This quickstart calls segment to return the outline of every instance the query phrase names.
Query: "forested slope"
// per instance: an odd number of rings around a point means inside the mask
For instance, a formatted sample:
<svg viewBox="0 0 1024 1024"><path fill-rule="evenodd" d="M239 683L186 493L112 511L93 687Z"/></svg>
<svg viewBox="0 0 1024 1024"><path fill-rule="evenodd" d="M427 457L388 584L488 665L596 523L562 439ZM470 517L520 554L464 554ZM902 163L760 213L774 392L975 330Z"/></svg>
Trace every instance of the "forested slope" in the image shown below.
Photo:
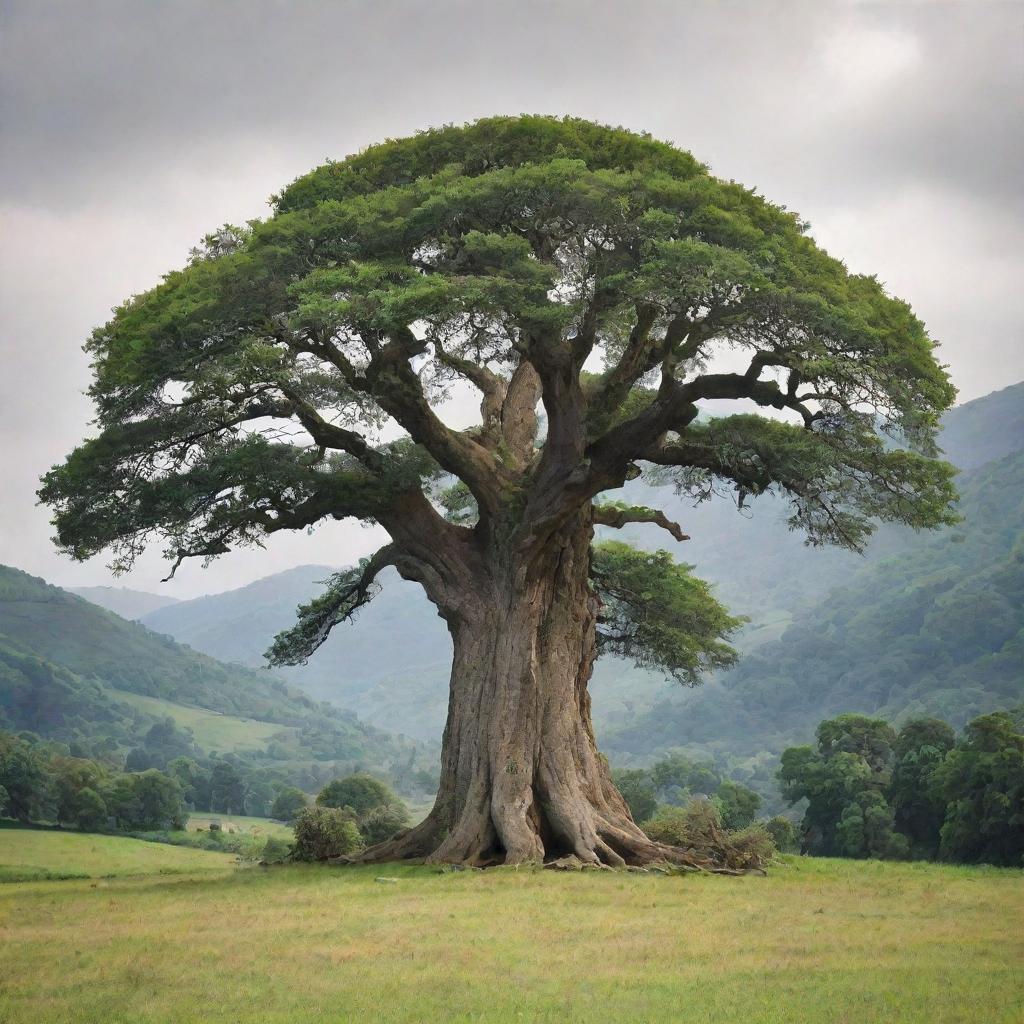
<svg viewBox="0 0 1024 1024"><path fill-rule="evenodd" d="M111 741L121 749L136 744L161 714L174 714L175 708L201 708L221 715L281 725L280 738L266 756L279 760L345 758L373 765L408 756L409 745L358 721L353 715L319 704L269 672L225 664L117 616L63 590L13 568L0 566L0 728L25 729L62 741ZM160 713L142 711L126 694L159 699Z"/></svg>
<svg viewBox="0 0 1024 1024"><path fill-rule="evenodd" d="M959 726L978 714L1024 700L1024 452L1017 451L964 474L960 479L962 525L954 530L908 536L901 550L866 565L823 599L798 611L780 639L749 649L736 667L701 690L671 695L604 737L606 749L641 756L676 746L696 747L721 754L747 756L807 739L820 719L845 711L865 712L896 720L915 714L932 714Z"/></svg>

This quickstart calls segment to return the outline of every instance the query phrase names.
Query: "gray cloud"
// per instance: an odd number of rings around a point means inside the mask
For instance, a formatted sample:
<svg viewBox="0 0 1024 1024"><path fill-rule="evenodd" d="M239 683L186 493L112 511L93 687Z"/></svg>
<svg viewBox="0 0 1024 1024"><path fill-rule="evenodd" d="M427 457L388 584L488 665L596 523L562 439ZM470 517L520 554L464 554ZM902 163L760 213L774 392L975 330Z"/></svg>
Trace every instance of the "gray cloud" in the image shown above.
<svg viewBox="0 0 1024 1024"><path fill-rule="evenodd" d="M120 299L151 286L207 229L264 213L266 198L311 165L422 127L498 113L570 113L645 130L691 150L721 175L743 181L804 214L818 240L856 270L874 273L910 301L935 334L965 399L1024 377L1020 339L1021 215L1024 5L1020 3L905 4L590 2L223 2L7 2L0 31L0 203L5 243L0 256L0 432L6 485L0 504L0 559L64 581L103 581L103 565L69 566L48 548L46 511L32 507L36 477L82 437L89 417L82 341ZM298 560L344 562L372 548L378 538L355 526L275 542L270 552L232 555L204 573L195 568L174 586L183 595L244 581ZM131 582L151 588L161 572L156 557L146 560Z"/></svg>

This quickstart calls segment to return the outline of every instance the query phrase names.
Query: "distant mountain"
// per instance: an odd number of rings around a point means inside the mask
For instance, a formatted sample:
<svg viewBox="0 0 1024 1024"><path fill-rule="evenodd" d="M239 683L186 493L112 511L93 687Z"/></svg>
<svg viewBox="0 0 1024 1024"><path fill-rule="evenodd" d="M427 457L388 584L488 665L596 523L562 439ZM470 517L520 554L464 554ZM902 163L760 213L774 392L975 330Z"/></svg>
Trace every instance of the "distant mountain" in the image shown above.
<svg viewBox="0 0 1024 1024"><path fill-rule="evenodd" d="M169 716L184 724L224 717L224 735L253 734L252 749L271 741L263 757L278 761L337 760L379 766L397 759L409 760L411 745L359 721L355 715L318 703L270 673L222 663L14 568L0 566L0 728L33 731L47 737L64 740L112 739L122 748L134 745L156 719Z"/></svg>
<svg viewBox="0 0 1024 1024"><path fill-rule="evenodd" d="M357 711L365 721L424 740L439 740L444 722L452 648L447 628L418 588L390 571L381 575L382 593L360 612L356 622L340 626L306 666L277 671L309 695ZM309 600L335 570L327 566L307 565L283 572L229 592L178 603L144 616L143 624L223 660L253 666L263 665L263 654L276 634L294 623L296 606Z"/></svg>
<svg viewBox="0 0 1024 1024"><path fill-rule="evenodd" d="M833 549L808 549L799 534L787 530L785 503L769 498L758 500L751 511L741 514L725 499L692 506L663 489L635 480L623 492L630 501L666 507L694 539L679 545L656 527L634 526L618 533L647 548L667 548L715 585L724 603L753 620L738 642L746 661L764 671L764 660L780 637L816 610L843 600L831 595L871 567L909 548L939 540L942 536L887 526L878 532L866 557ZM286 671L287 678L311 695L353 710L367 721L425 740L439 738L446 712L451 643L445 627L416 587L391 574L382 576L383 590L354 623L339 627L308 665ZM677 714L662 725L645 717L651 708L685 708L700 694L680 690L658 676L613 659L601 659L591 685L595 723L601 738L627 759L645 759L656 747L721 741L718 751L772 748L805 728L804 717L787 725L747 723L748 739L737 746L736 732L716 720L701 728L679 725ZM295 607L315 594L332 569L324 565L299 567L236 590L169 606L143 616L145 624L222 659L257 667L274 634L294 622ZM972 470L1024 448L1024 382L956 408L945 417L942 441L948 459ZM820 690L799 674L793 682L807 706L807 719L819 720ZM710 682L702 696L709 708L731 706L716 696L727 682ZM980 502L984 493L999 494L998 478L978 484ZM884 588L884 577L871 585Z"/></svg>
<svg viewBox="0 0 1024 1024"><path fill-rule="evenodd" d="M64 589L72 593L106 609L123 618L130 620L137 620L150 613L164 607L178 603L178 599L165 595L152 594L123 587L101 586L91 587L69 587Z"/></svg>

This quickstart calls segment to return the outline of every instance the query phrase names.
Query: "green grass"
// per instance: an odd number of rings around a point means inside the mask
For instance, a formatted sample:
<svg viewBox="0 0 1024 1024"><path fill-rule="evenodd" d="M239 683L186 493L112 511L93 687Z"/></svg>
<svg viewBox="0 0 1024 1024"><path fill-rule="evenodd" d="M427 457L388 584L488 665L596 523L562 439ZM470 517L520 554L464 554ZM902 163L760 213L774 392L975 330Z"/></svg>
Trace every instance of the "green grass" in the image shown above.
<svg viewBox="0 0 1024 1024"><path fill-rule="evenodd" d="M295 733L295 729L273 723L221 714L201 708L178 704L159 698L150 697L121 690L110 689L110 693L118 700L150 714L163 717L169 716L180 726L191 729L197 744L205 750L214 750L222 753L261 748L275 735Z"/></svg>
<svg viewBox="0 0 1024 1024"><path fill-rule="evenodd" d="M216 871L224 872L233 869L236 858L230 855L145 842L125 837L45 830L3 828L0 832L0 882L69 878L88 878Z"/></svg>
<svg viewBox="0 0 1024 1024"><path fill-rule="evenodd" d="M66 881L0 886L0 1018L6 1022L175 1022L250 1020L296 1024L315 1021L420 1022L638 1022L780 1024L1018 1023L1024 1013L1024 875L1020 871L790 858L766 878L670 877L604 872L569 874L533 870L443 873L416 867L339 868L308 866L198 873L191 877L124 879L99 883Z"/></svg>
<svg viewBox="0 0 1024 1024"><path fill-rule="evenodd" d="M200 829L208 829L211 821L218 821L227 833L238 832L266 837L273 836L289 840L295 835L291 826L275 820L261 817L206 813L190 815L187 825L188 831L196 831Z"/></svg>

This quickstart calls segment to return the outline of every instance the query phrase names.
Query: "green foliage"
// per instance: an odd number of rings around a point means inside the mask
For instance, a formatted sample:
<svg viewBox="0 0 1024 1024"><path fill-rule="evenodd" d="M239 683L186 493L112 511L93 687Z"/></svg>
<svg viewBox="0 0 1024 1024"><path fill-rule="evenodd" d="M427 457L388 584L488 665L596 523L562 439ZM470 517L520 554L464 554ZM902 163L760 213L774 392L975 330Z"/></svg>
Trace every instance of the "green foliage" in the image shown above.
<svg viewBox="0 0 1024 1024"><path fill-rule="evenodd" d="M785 750L778 778L789 801L808 800L803 823L803 846L811 852L856 857L900 858L909 855L1015 866L1024 862L1024 730L1013 714L1002 712L979 717L970 723L955 746L953 729L939 720L921 719L908 721L897 736L884 722L850 714L820 724L818 750L806 746Z"/></svg>
<svg viewBox="0 0 1024 1024"><path fill-rule="evenodd" d="M739 830L751 825L763 801L757 793L745 786L732 780L727 779L722 782L714 796L713 800L719 812L724 828L732 830Z"/></svg>
<svg viewBox="0 0 1024 1024"><path fill-rule="evenodd" d="M151 770L118 776L109 790L106 799L108 810L117 820L119 828L126 831L141 831L173 828L184 829L187 818L180 786L176 780L159 771Z"/></svg>
<svg viewBox="0 0 1024 1024"><path fill-rule="evenodd" d="M0 784L6 792L5 814L24 822L43 820L48 818L53 806L53 784L45 755L38 746L11 734L0 732Z"/></svg>
<svg viewBox="0 0 1024 1024"><path fill-rule="evenodd" d="M893 763L896 734L886 722L860 715L846 714L819 724L817 750L810 747L789 748L783 753L779 776L785 798L791 802L807 799L808 803L803 822L804 846L809 852L827 856L870 857L900 857L908 851L907 839L894 831L894 815L887 798Z"/></svg>
<svg viewBox="0 0 1024 1024"><path fill-rule="evenodd" d="M221 760L214 763L210 781L210 809L216 812L245 815L246 811L246 784L236 767L229 762Z"/></svg>
<svg viewBox="0 0 1024 1024"><path fill-rule="evenodd" d="M937 855L941 829L946 811L946 804L933 783L932 775L956 743L955 732L947 723L932 718L908 720L900 729L894 748L895 760L890 791L896 829L907 837L913 854L931 859Z"/></svg>
<svg viewBox="0 0 1024 1024"><path fill-rule="evenodd" d="M400 832L408 828L411 823L410 816L405 806L399 801L376 807L365 814L357 823L363 839L368 846L385 841Z"/></svg>
<svg viewBox="0 0 1024 1024"><path fill-rule="evenodd" d="M46 475L39 496L54 507L59 545L76 559L110 548L124 570L154 536L165 538L168 558L211 557L334 517L385 523L445 475L465 485L484 517L515 520L538 476L511 470L502 442L483 443L491 423L459 433L442 425L432 410L456 379L508 381L525 361L534 365L554 413L569 415L574 460L555 476L580 480L583 504L641 459L664 465L685 491L727 486L741 497L777 489L794 505L793 520L812 540L858 546L878 518L931 526L950 522L950 470L935 460L934 429L955 395L921 322L873 278L853 274L814 245L799 217L735 183L715 179L694 157L648 137L572 118L498 117L391 141L313 171L282 192L270 219L208 234L187 267L122 306L89 340L99 432ZM728 664L732 651L717 639L735 627L696 582L652 564L667 604L660 620L640 615L635 580L620 592L607 571L610 648L690 682L700 669ZM299 627L275 646L272 657L282 664L301 660L369 595L347 575L302 610ZM695 420L698 401L740 399L800 416L802 428L748 415L705 426ZM723 346L746 352L751 362L744 374L700 373ZM605 361L597 378L581 375L591 350ZM406 436L384 443L379 429L390 417ZM469 500L453 493L448 514L465 513ZM677 624L691 616L696 638L688 641ZM648 379L661 367L657 401Z"/></svg>
<svg viewBox="0 0 1024 1024"><path fill-rule="evenodd" d="M340 809L353 818L365 843L369 845L383 841L408 826L410 822L408 810L387 784L365 773L357 773L344 778L333 780L316 797L316 806Z"/></svg>
<svg viewBox="0 0 1024 1024"><path fill-rule="evenodd" d="M654 818L644 824L643 828L650 838L666 844L692 850L719 863L725 867L736 870L758 869L764 867L772 858L776 850L772 837L763 825L757 824L734 830L728 829L723 823L717 807L712 801L694 798L684 807L663 807Z"/></svg>
<svg viewBox="0 0 1024 1024"><path fill-rule="evenodd" d="M934 771L934 787L948 806L941 830L941 857L948 859L1017 866L1024 865L1024 728L1008 713L995 713L978 718L968 725L963 738Z"/></svg>
<svg viewBox="0 0 1024 1024"><path fill-rule="evenodd" d="M362 847L362 839L359 830L351 815L337 808L315 805L301 811L295 821L295 839L292 855L294 859L301 861L322 861L331 858L353 854Z"/></svg>
<svg viewBox="0 0 1024 1024"><path fill-rule="evenodd" d="M603 745L613 759L628 754L644 756L674 747L746 757L770 751L773 761L786 746L804 742L820 720L843 708L896 722L924 716L941 718L959 729L976 716L1024 701L1024 552L1020 540L1024 526L1024 438L1007 411L971 417L988 430L998 456L986 462L987 449L960 446L960 415L969 405L949 413L949 448L974 468L959 477L961 527L930 534L883 529L867 559L854 561L820 552L821 576L800 549L784 545L778 534L778 503L756 507L746 535L734 541L715 519L722 511L712 502L698 523L686 521L688 532L710 536L709 546L693 551L700 572L719 577L718 591L760 625L778 615L781 637L763 640L749 631L734 641L742 655L737 665L685 700L660 700L648 711L641 706L632 721L601 733ZM1024 401L1024 386L1007 389L1011 406L1019 409ZM1003 392L976 403L998 405ZM751 567L737 574L735 565Z"/></svg>
<svg viewBox="0 0 1024 1024"><path fill-rule="evenodd" d="M683 683L697 684L701 673L733 664L736 653L724 640L737 631L742 620L731 616L712 596L710 586L689 574L691 567L676 564L667 552L646 553L621 542L609 541L592 546L591 577L602 602L598 628L598 650L632 659L637 665L662 671Z"/></svg>
<svg viewBox="0 0 1024 1024"><path fill-rule="evenodd" d="M295 787L287 786L280 790L274 799L270 813L273 818L281 821L292 822L296 817L309 803L305 793Z"/></svg>
<svg viewBox="0 0 1024 1024"><path fill-rule="evenodd" d="M292 844L279 836L269 836L264 844L262 852L262 862L268 864L280 864L288 860L291 854Z"/></svg>
<svg viewBox="0 0 1024 1024"><path fill-rule="evenodd" d="M109 766L124 764L130 770L166 769L180 781L185 801L194 808L239 813L243 806L258 812L268 811L275 789L287 783L314 791L329 779L360 764L379 771L397 760L414 761L419 753L412 745L359 722L353 714L314 701L269 674L219 662L14 569L0 566L0 728L28 729ZM200 748L197 734L225 746ZM226 758L231 766L219 768L215 787L212 772Z"/></svg>
<svg viewBox="0 0 1024 1024"><path fill-rule="evenodd" d="M397 798L387 784L365 773L357 773L344 778L333 780L316 796L316 802L319 806L335 808L350 808L358 816L362 816L380 807L397 802Z"/></svg>
<svg viewBox="0 0 1024 1024"><path fill-rule="evenodd" d="M635 822L647 821L654 813L657 807L657 795L649 777L649 773L643 770L621 770L614 773L613 780L617 788L629 807L630 813Z"/></svg>
<svg viewBox="0 0 1024 1024"><path fill-rule="evenodd" d="M774 844L779 853L787 854L798 852L798 834L795 826L789 818L781 815L776 815L764 823L764 828L772 838Z"/></svg>

